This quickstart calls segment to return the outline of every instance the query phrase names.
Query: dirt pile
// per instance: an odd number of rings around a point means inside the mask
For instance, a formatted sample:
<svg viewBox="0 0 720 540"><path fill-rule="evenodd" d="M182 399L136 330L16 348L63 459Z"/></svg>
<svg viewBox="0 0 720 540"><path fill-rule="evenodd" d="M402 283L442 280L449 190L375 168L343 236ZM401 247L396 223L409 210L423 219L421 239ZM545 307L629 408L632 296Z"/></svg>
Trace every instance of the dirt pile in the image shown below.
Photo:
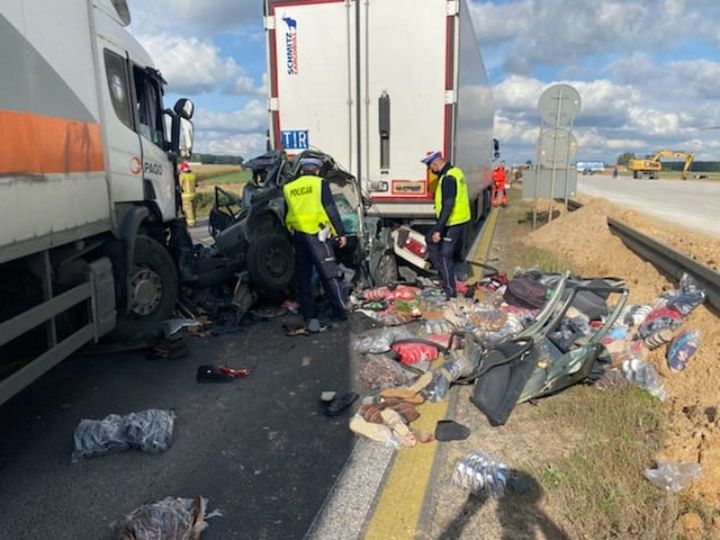
<svg viewBox="0 0 720 540"><path fill-rule="evenodd" d="M629 301L633 303L648 303L665 289L674 288L678 285L658 272L652 265L633 253L616 237L609 232L606 220L608 216L612 216L709 266L717 268L720 263L720 241L664 223L649 219L634 211L619 210L603 199L592 199L581 209L563 216L529 235L525 243L553 251L568 261L580 275L593 276L608 275L624 277L631 292ZM701 346L682 373L674 373L667 368L665 346L652 352L648 360L656 366L663 379L668 395L667 406L672 428L667 443L658 458L690 462L695 461L703 465L704 475L689 488L688 494L705 500L720 509L720 386L720 318L705 306L699 306L686 320L678 332L687 329L698 329L701 335Z"/></svg>

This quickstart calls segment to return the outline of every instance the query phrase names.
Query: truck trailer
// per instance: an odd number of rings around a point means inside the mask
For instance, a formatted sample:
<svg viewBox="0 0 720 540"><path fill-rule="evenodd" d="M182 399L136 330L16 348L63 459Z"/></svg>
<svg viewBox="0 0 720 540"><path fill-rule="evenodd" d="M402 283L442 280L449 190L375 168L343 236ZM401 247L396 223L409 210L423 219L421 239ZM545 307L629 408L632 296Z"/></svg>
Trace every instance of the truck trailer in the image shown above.
<svg viewBox="0 0 720 540"><path fill-rule="evenodd" d="M269 147L292 155L308 150L322 150L358 179L365 204L364 211L374 231L373 220L377 223L378 237L391 235L391 249L400 261L426 268L421 231L435 220L433 198L437 181L420 161L427 152L441 150L450 161L464 170L468 184L475 224L489 212L492 160L497 157L497 143L493 138L494 104L466 0L377 0L369 3L356 0L264 0L268 77ZM372 266L393 270L387 254L380 254L386 263L376 261Z"/></svg>
<svg viewBox="0 0 720 540"><path fill-rule="evenodd" d="M179 280L178 263L188 242L183 222L177 219L177 157L191 148L193 102L180 99L171 110L163 106L164 81L145 49L123 28L131 22L126 0L54 0L50 2L4 0L0 5L0 193L0 404L86 343L115 331L120 338L137 335L170 316L177 300Z"/></svg>

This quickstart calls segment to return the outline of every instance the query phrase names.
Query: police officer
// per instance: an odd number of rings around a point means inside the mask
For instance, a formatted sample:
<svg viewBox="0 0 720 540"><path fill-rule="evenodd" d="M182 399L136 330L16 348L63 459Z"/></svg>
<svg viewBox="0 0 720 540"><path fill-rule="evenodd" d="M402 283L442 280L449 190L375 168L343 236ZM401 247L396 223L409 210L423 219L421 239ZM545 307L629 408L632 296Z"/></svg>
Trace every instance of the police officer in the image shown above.
<svg viewBox="0 0 720 540"><path fill-rule="evenodd" d="M428 153L421 161L437 175L439 179L435 194L435 213L438 219L437 223L428 233L426 238L429 258L433 266L440 274L444 293L448 298L455 297L457 293L454 271L454 253L462 244L466 225L471 219L471 214L468 190L463 171L445 160L440 151Z"/></svg>
<svg viewBox="0 0 720 540"><path fill-rule="evenodd" d="M347 242L343 225L328 184L318 174L322 166L322 161L312 158L305 158L300 161L301 176L283 186L283 190L287 211L285 224L292 233L295 253L295 276L300 296L301 311L309 331L318 331L320 327L317 316L311 283L313 266L316 269L332 308L333 320L346 320L346 301L340 280L340 273L329 238L330 234L337 234L340 248L344 248Z"/></svg>

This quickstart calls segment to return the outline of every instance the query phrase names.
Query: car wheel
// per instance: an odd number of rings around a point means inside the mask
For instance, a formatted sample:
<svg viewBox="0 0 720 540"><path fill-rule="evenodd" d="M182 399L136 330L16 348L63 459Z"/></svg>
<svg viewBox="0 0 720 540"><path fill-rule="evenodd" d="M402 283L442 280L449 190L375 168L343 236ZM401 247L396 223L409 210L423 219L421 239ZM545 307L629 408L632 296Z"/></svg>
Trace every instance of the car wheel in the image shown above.
<svg viewBox="0 0 720 540"><path fill-rule="evenodd" d="M294 258L292 244L285 235L273 233L255 238L250 243L247 256L247 268L250 278L250 282L257 291L265 294L274 295L286 293L289 289L294 273Z"/></svg>

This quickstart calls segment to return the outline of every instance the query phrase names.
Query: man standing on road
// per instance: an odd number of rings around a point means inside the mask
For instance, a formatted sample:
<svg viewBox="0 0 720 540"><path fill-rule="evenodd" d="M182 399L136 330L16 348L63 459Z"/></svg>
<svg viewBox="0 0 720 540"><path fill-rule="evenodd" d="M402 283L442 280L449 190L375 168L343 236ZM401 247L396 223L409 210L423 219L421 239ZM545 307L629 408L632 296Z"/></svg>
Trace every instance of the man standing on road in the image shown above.
<svg viewBox="0 0 720 540"><path fill-rule="evenodd" d="M312 287L312 272L314 267L320 277L326 294L331 304L334 321L347 319L345 295L340 282L340 272L336 262L330 236L337 233L339 248L344 248L347 242L342 222L329 186L319 175L322 163L319 159L305 158L300 161L300 176L282 187L287 210L285 222L292 234L295 254L295 276L299 292L301 309L308 332L316 332L320 330Z"/></svg>
<svg viewBox="0 0 720 540"><path fill-rule="evenodd" d="M497 197L499 192L502 191L502 196L501 203L503 207L507 206L507 173L504 160L493 170L492 177L493 181L492 198L492 203L494 207L498 207L498 202Z"/></svg>
<svg viewBox="0 0 720 540"><path fill-rule="evenodd" d="M454 270L454 254L457 247L462 244L466 225L471 219L471 211L468 190L463 171L445 160L440 151L428 153L421 161L439 178L435 194L435 213L438 219L437 223L428 233L426 239L429 257L433 266L440 274L444 293L448 298L455 297L457 293Z"/></svg>

